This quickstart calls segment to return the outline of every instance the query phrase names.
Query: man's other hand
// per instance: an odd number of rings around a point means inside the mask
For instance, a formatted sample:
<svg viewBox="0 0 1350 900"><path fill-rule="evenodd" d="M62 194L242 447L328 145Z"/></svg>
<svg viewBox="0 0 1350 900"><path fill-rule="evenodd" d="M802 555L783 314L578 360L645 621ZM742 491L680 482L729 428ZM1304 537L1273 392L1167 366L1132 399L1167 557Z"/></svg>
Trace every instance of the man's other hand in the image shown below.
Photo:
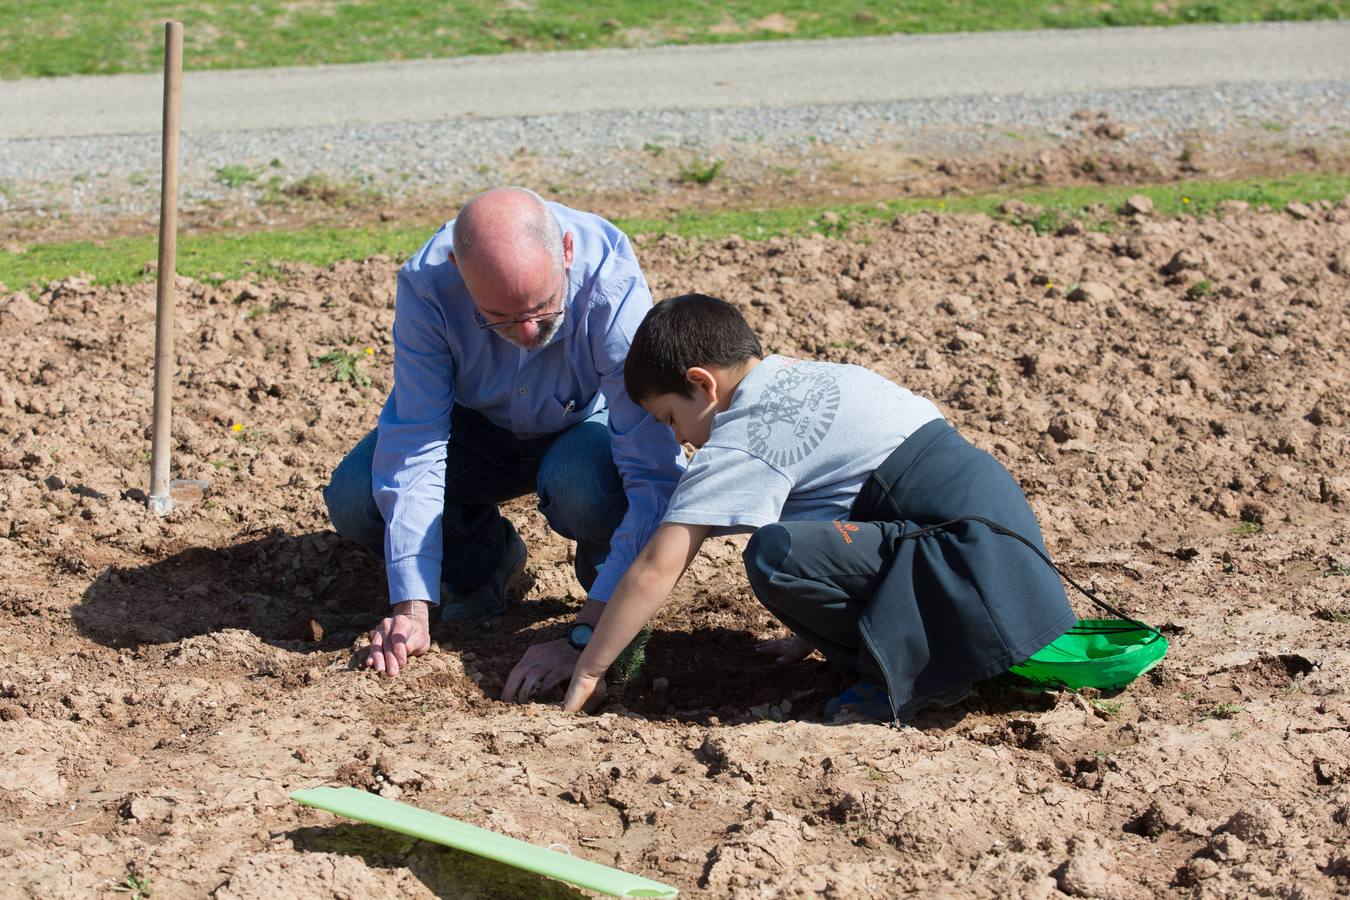
<svg viewBox="0 0 1350 900"><path fill-rule="evenodd" d="M371 643L366 660L366 666L389 676L396 676L412 657L425 653L430 647L428 616L429 602L422 600L411 600L398 603L392 607L390 616L382 620L371 633Z"/></svg>
<svg viewBox="0 0 1350 900"><path fill-rule="evenodd" d="M810 656L814 649L812 645L796 635L789 637L765 640L757 644L755 649L757 653L774 655L777 663L786 665L798 663Z"/></svg>
<svg viewBox="0 0 1350 900"><path fill-rule="evenodd" d="M508 676L501 697L504 701L527 702L537 693L547 692L571 677L580 655L565 638L530 646Z"/></svg>

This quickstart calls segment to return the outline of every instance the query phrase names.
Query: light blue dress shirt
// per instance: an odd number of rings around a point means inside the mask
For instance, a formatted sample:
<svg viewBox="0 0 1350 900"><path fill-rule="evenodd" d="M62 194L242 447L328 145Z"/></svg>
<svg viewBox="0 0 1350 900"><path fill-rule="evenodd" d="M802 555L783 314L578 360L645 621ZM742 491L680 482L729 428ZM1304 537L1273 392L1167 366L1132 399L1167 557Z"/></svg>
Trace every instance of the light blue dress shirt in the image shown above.
<svg viewBox="0 0 1350 900"><path fill-rule="evenodd" d="M400 270L397 283L394 341L394 385L380 415L372 472L374 498L386 522L385 555L391 603L415 599L439 602L446 451L454 403L478 411L493 423L525 439L559 432L608 406L613 458L624 484L629 509L611 540L611 552L589 594L604 602L660 522L685 462L671 430L653 419L624 391L623 366L632 337L653 301L626 235L601 217L549 203L562 228L574 236L574 259L568 272L567 309L561 330L543 347L527 352L479 326L482 321L456 267L451 262L453 220L441 228Z"/></svg>

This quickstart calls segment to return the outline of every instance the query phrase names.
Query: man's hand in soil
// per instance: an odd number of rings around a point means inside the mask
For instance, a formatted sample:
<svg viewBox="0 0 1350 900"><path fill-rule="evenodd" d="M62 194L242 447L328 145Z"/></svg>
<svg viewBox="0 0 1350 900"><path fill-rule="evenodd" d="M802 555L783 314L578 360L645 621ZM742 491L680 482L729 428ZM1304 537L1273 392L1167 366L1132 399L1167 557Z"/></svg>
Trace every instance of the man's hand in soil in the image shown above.
<svg viewBox="0 0 1350 900"><path fill-rule="evenodd" d="M365 665L389 676L396 676L411 657L425 653L429 648L428 602L423 600L411 600L398 603L392 607L391 616L382 620L371 633L371 643Z"/></svg>
<svg viewBox="0 0 1350 900"><path fill-rule="evenodd" d="M527 702L537 693L545 693L570 677L581 653L572 647L565 638L544 643L531 645L507 678L501 698L506 701Z"/></svg>
<svg viewBox="0 0 1350 900"><path fill-rule="evenodd" d="M504 701L527 702L536 694L546 693L572 676L580 654L565 638L530 646L508 676L501 697ZM605 604L589 598L583 606L576 621L594 626L599 620L605 608Z"/></svg>
<svg viewBox="0 0 1350 900"><path fill-rule="evenodd" d="M775 654L777 664L792 664L800 662L809 656L814 650L813 646L798 636L793 635L789 637L766 640L756 645L756 652L766 654Z"/></svg>

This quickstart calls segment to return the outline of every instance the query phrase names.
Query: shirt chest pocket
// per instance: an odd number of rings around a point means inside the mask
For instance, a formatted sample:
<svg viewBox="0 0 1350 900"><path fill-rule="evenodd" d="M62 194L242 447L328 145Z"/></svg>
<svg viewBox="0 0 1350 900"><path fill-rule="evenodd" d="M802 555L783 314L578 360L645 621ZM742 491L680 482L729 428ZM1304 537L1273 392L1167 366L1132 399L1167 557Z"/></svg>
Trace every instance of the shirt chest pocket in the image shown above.
<svg viewBox="0 0 1350 900"><path fill-rule="evenodd" d="M582 410L586 406L581 400L566 396L553 395L546 399L540 412L542 430L550 432L560 431L579 421L583 418Z"/></svg>

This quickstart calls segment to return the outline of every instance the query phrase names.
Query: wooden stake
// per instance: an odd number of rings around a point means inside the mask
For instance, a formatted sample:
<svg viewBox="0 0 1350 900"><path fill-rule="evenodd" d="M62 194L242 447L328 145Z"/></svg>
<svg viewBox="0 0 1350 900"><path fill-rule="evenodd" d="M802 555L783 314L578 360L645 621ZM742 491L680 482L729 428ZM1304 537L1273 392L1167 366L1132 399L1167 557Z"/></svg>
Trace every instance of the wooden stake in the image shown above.
<svg viewBox="0 0 1350 900"><path fill-rule="evenodd" d="M165 27L161 210L158 261L151 477L148 507L159 516L169 514L173 505L170 490L171 411L175 360L173 327L176 268L176 233L182 61L182 23L170 20Z"/></svg>

